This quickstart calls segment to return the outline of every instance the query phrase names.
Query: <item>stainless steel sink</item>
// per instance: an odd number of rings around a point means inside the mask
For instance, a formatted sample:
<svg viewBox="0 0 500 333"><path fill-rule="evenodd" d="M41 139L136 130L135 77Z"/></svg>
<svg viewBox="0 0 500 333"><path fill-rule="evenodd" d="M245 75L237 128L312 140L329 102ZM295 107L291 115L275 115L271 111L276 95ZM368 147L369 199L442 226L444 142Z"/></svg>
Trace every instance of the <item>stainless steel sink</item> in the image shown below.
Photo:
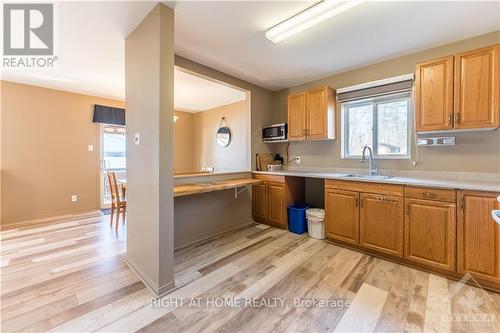
<svg viewBox="0 0 500 333"><path fill-rule="evenodd" d="M346 174L348 175L344 175L344 177L349 178L357 178L374 179L378 179L382 180L384 179L388 179L392 178L392 176L382 175L375 175L357 174Z"/></svg>

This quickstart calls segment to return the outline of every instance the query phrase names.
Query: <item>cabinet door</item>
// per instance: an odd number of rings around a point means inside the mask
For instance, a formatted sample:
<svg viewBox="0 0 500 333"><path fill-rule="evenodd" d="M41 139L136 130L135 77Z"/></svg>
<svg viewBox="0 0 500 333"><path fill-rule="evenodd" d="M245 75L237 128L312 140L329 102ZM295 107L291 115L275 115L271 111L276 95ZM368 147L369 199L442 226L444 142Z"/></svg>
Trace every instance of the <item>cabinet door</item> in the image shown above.
<svg viewBox="0 0 500 333"><path fill-rule="evenodd" d="M448 130L453 128L453 56L449 56L422 63L416 65L416 130L420 132L425 131Z"/></svg>
<svg viewBox="0 0 500 333"><path fill-rule="evenodd" d="M402 198L398 197L360 193L360 245L369 249L400 257L403 257L403 209Z"/></svg>
<svg viewBox="0 0 500 333"><path fill-rule="evenodd" d="M267 216L268 222L275 224L284 225L286 220L285 219L284 197L285 193L284 188L284 184L274 183L270 182L268 185L268 194L267 203L268 207Z"/></svg>
<svg viewBox="0 0 500 333"><path fill-rule="evenodd" d="M306 91L302 93L294 94L288 96L288 140L304 140L306 137L306 104L307 96Z"/></svg>
<svg viewBox="0 0 500 333"><path fill-rule="evenodd" d="M405 259L433 268L443 269L449 271L455 271L456 227L456 205L451 203L414 199L406 199L405 238L405 251L404 255Z"/></svg>
<svg viewBox="0 0 500 333"><path fill-rule="evenodd" d="M462 53L455 56L455 129L499 127L500 107L500 45L489 47Z"/></svg>
<svg viewBox="0 0 500 333"><path fill-rule="evenodd" d="M335 190L328 189L325 193L326 221L326 229L327 237L355 244L359 243L359 192Z"/></svg>
<svg viewBox="0 0 500 333"><path fill-rule="evenodd" d="M254 219L258 222L266 222L267 216L267 184L264 182L257 184L253 185L253 193L252 197L253 209L253 215Z"/></svg>
<svg viewBox="0 0 500 333"><path fill-rule="evenodd" d="M464 273L468 272L478 279L482 279L494 283L500 283L500 225L495 222L491 215L491 210L498 209L499 203L495 200L500 193L488 193L463 191L459 193L459 200L460 206L458 210L457 243L458 273Z"/></svg>
<svg viewBox="0 0 500 333"><path fill-rule="evenodd" d="M308 139L324 139L328 137L328 132L327 125L328 121L327 117L328 105L328 88L325 87L317 89L311 90L307 92L307 128L306 132Z"/></svg>

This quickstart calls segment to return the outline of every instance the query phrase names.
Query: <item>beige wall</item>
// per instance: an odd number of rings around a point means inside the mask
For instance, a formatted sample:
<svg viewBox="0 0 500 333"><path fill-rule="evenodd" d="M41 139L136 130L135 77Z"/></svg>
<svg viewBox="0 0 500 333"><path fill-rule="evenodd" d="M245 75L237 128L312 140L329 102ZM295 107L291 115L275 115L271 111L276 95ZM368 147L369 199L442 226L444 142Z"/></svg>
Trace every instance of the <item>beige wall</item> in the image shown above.
<svg viewBox="0 0 500 333"><path fill-rule="evenodd" d="M92 122L94 103L124 108L124 102L34 86L1 81L1 134L1 172L2 176L1 191L1 224L101 208L100 207L99 150L99 125ZM78 194L78 202L71 202L71 194ZM94 151L88 151L88 145L94 145Z"/></svg>
<svg viewBox="0 0 500 333"><path fill-rule="evenodd" d="M261 131L262 127L273 123L273 110L275 99L275 93L224 73L182 57L176 55L175 60L175 65L186 69L249 91L250 95L251 122L250 133L251 147L250 162L252 169L255 170L255 153L269 153L271 150L271 146L262 142L262 136Z"/></svg>
<svg viewBox="0 0 500 333"><path fill-rule="evenodd" d="M456 133L451 135L456 137L457 145L452 147L428 148L418 148L418 163L415 168L409 160L385 160L379 161L379 166L384 169L407 169L441 171L489 172L496 173L500 172L500 130L469 133ZM414 72L416 63L442 56L494 44L500 42L500 30L493 33L438 47L335 75L277 92L275 95L274 118L276 122L286 121L286 100L288 93L326 85L335 88L339 88ZM302 162L301 167L341 167L352 168L367 167L354 160L344 160L340 158L341 151L340 128L340 112L337 108L336 119L336 126L337 140L333 141L302 143L293 143L290 147L290 156L301 156ZM274 145L274 150L284 153L284 144Z"/></svg>
<svg viewBox="0 0 500 333"><path fill-rule="evenodd" d="M174 57L174 11L163 4L158 4L125 40L125 65L127 116L127 233L127 262L156 295L161 295L174 287L173 238L174 230L173 219L173 129ZM134 145L134 133L141 133L141 144Z"/></svg>
<svg viewBox="0 0 500 333"><path fill-rule="evenodd" d="M193 118L194 114L193 113L178 111L173 112L175 116L178 117L174 124L174 174L193 172Z"/></svg>
<svg viewBox="0 0 500 333"><path fill-rule="evenodd" d="M223 172L248 171L251 167L249 162L250 156L250 152L247 148L247 127L248 123L247 102L241 101L193 114L193 171L199 172L204 167L214 167L216 173ZM216 142L215 136L223 115L229 124L232 136L231 142L228 147L220 147Z"/></svg>

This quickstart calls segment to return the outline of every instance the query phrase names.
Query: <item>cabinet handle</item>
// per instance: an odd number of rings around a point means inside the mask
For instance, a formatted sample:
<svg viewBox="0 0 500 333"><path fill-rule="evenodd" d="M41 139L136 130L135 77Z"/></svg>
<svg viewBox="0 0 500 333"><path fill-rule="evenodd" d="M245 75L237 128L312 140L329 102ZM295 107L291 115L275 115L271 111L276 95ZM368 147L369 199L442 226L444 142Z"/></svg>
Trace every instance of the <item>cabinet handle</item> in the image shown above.
<svg viewBox="0 0 500 333"><path fill-rule="evenodd" d="M359 198L356 198L355 201L355 207L358 207L359 205Z"/></svg>
<svg viewBox="0 0 500 333"><path fill-rule="evenodd" d="M406 214L409 215L410 211L410 205L408 205L406 209Z"/></svg>
<svg viewBox="0 0 500 333"><path fill-rule="evenodd" d="M360 208L363 208L363 204L364 198L361 198L360 201Z"/></svg>
<svg viewBox="0 0 500 333"><path fill-rule="evenodd" d="M459 113L455 113L455 121L457 124L460 123L460 114Z"/></svg>
<svg viewBox="0 0 500 333"><path fill-rule="evenodd" d="M452 124L453 119L452 114L453 113L449 113L448 116L448 124Z"/></svg>
<svg viewBox="0 0 500 333"><path fill-rule="evenodd" d="M423 192L423 195L427 197L435 197L436 195L435 193L429 192Z"/></svg>

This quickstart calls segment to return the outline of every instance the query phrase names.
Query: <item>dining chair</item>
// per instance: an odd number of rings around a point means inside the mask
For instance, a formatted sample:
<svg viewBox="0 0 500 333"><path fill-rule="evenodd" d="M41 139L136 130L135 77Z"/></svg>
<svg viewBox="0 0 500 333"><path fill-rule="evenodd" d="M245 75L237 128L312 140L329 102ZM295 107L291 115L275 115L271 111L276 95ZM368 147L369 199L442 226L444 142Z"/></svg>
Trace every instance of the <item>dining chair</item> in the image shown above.
<svg viewBox="0 0 500 333"><path fill-rule="evenodd" d="M126 207L126 203L125 192L119 190L116 180L116 176L114 171L108 171L107 173L109 185L110 185L111 199L110 225L114 224L113 223L113 216L116 209L116 224L115 229L118 230L120 212L122 215L123 222L125 222Z"/></svg>

